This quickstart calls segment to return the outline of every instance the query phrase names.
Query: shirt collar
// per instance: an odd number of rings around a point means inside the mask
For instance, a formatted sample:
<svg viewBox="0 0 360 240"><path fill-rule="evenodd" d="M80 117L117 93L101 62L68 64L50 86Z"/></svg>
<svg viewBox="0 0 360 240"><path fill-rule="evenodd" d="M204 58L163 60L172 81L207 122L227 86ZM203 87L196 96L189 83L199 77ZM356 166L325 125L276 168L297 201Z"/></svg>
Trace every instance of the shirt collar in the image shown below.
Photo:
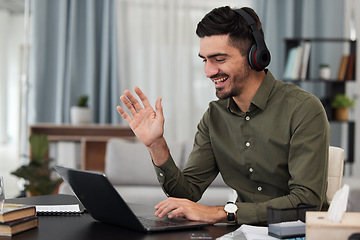
<svg viewBox="0 0 360 240"><path fill-rule="evenodd" d="M268 70L264 79L262 83L258 89L251 102L251 103L255 105L262 110L266 109L265 108L272 90L275 83L275 79L270 71Z"/></svg>
<svg viewBox="0 0 360 240"><path fill-rule="evenodd" d="M264 70L266 71L266 75L264 79L253 98L250 105L254 105L262 110L264 110L268 101L271 92L275 83L275 79L272 74L269 70ZM230 112L237 113L239 114L241 112L240 110L232 98L228 98L228 104L227 106ZM250 111L252 110L252 106L250 106Z"/></svg>

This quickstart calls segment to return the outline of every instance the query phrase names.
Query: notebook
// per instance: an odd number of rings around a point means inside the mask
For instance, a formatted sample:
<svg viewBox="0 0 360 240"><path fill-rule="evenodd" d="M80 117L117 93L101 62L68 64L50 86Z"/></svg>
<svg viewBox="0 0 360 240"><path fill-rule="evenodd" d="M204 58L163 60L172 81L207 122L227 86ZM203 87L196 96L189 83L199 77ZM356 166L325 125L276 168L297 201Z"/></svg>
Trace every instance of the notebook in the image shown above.
<svg viewBox="0 0 360 240"><path fill-rule="evenodd" d="M65 215L82 214L83 212L83 210L81 210L79 204L68 204L62 205L64 204L58 205L60 204L56 205L36 205L36 212L38 216L41 215L49 216L52 215Z"/></svg>
<svg viewBox="0 0 360 240"><path fill-rule="evenodd" d="M55 169L64 180L69 184L76 196L93 218L101 222L113 224L126 228L139 231L146 232L164 231L171 230L191 228L198 228L208 226L208 223L188 220L184 218L169 218L165 217L161 219L154 216L155 209L151 206L136 204L127 204L112 185L106 176L102 173L78 170L56 166Z"/></svg>

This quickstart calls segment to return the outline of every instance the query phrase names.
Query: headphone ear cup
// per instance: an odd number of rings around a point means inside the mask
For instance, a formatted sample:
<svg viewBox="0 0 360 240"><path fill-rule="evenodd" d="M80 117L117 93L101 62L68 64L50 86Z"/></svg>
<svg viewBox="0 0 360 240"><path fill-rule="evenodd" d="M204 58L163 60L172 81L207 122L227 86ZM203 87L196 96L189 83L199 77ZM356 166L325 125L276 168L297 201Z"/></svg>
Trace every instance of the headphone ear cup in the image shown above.
<svg viewBox="0 0 360 240"><path fill-rule="evenodd" d="M269 51L266 46L263 35L257 28L257 24L256 22L245 10L241 9L238 9L234 11L237 13L245 20L252 32L255 42L249 49L248 54L248 60L249 66L253 69L257 71L261 71L265 69L269 64L271 59L271 56Z"/></svg>
<svg viewBox="0 0 360 240"><path fill-rule="evenodd" d="M248 61L251 68L257 71L261 71L262 69L257 66L256 59L257 48L256 44L253 44L250 48L248 52Z"/></svg>
<svg viewBox="0 0 360 240"><path fill-rule="evenodd" d="M269 64L271 59L269 51L267 49L259 50L258 51L257 46L255 43L249 50L248 54L248 58L249 64L251 68L257 71L261 71L265 69Z"/></svg>

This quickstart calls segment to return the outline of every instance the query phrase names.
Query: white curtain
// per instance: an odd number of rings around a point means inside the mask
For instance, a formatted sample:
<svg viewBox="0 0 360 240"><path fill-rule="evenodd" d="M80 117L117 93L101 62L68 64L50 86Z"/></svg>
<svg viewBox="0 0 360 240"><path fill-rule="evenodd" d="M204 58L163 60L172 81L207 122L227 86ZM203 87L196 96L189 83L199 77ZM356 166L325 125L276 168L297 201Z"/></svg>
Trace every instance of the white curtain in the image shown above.
<svg viewBox="0 0 360 240"><path fill-rule="evenodd" d="M7 125L6 117L7 107L7 70L7 62L6 60L7 54L6 50L8 45L5 37L0 37L0 53L1 51L0 60L0 144L7 142L7 133L6 129ZM8 31L9 16L10 14L6 11L0 9L0 36L7 36L9 29Z"/></svg>
<svg viewBox="0 0 360 240"><path fill-rule="evenodd" d="M117 6L120 76L120 94L126 89L133 91L134 86L139 86L147 95L153 106L157 98L162 96L165 119L165 136L168 141L183 141L193 139L197 124L205 111L210 101L216 99L214 87L211 81L205 77L202 60L198 57L199 49L199 39L195 33L197 24L203 17L207 13L216 7L229 5L235 7L251 6L251 1L218 1L200 0L196 1L182 0L118 0Z"/></svg>

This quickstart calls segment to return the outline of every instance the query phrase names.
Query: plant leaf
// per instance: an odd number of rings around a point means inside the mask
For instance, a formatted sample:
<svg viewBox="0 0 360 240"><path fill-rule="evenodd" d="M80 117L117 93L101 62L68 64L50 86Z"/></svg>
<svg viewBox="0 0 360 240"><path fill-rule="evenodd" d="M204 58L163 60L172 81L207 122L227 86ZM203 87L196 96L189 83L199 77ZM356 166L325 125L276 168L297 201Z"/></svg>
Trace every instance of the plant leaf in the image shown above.
<svg viewBox="0 0 360 240"><path fill-rule="evenodd" d="M31 150L31 156L32 160L37 160L44 159L46 155L48 150L49 142L47 136L43 134L32 134L29 139Z"/></svg>

